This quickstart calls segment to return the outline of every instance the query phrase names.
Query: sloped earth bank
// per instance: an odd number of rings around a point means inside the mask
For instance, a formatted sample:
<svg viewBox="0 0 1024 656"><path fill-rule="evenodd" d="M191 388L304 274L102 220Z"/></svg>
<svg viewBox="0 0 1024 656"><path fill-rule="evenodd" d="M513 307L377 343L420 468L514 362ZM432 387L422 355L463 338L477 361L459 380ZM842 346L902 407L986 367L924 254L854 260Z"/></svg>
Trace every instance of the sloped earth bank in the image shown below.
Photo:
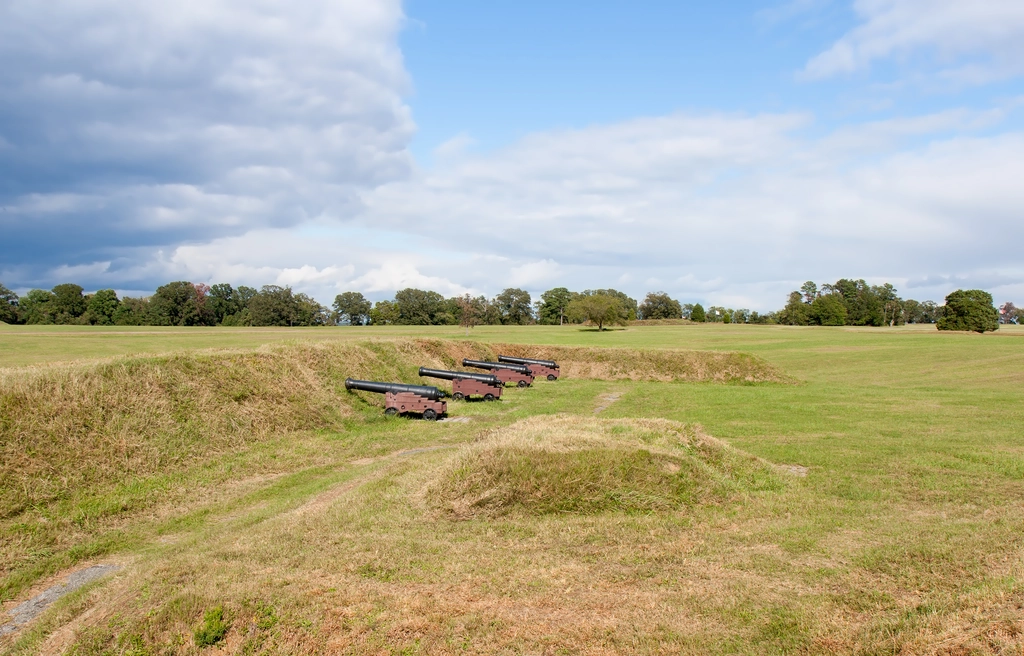
<svg viewBox="0 0 1024 656"><path fill-rule="evenodd" d="M509 356L553 360L559 363L561 374L568 377L607 380L628 380L751 383L776 382L793 382L789 378L765 361L747 353L719 351L686 351L572 347L558 346L532 346L513 344L493 344L492 348L496 353Z"/></svg>

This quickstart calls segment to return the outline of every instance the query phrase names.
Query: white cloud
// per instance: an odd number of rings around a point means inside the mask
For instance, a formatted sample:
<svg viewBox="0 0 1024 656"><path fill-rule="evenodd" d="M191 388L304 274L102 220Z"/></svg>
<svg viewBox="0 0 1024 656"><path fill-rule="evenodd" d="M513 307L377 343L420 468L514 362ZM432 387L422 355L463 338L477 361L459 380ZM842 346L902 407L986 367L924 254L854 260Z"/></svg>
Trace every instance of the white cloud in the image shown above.
<svg viewBox="0 0 1024 656"><path fill-rule="evenodd" d="M0 141L0 167L5 173L0 223L15 239L0 245L0 259L32 268L116 257L125 249L158 245L168 247L262 228L296 225L326 214L343 219L358 211L357 190L408 176L412 163L407 147L415 128L402 96L410 90L396 36L404 20L400 0L309 0L297 3L280 0L212 0L171 4L122 0L10 0L0 4Z"/></svg>
<svg viewBox="0 0 1024 656"><path fill-rule="evenodd" d="M1014 259L998 246L1024 239L1018 209L1024 205L1024 133L979 134L996 129L1008 110L996 108L986 111L959 110L843 128L815 139L802 135L809 119L798 115L675 115L578 130L536 134L505 150L444 164L407 181L383 186L365 197L366 224L417 236L425 243L473 253L500 253L512 260L509 272L514 277L540 262L558 263L558 284L580 289L620 285L639 297L649 290L632 281L667 280L666 291L688 299L734 298L762 310L781 304L786 292L810 277L821 282L852 276L901 283L928 270L960 275L983 268L1012 268ZM445 226L459 226L454 239Z"/></svg>
<svg viewBox="0 0 1024 656"><path fill-rule="evenodd" d="M546 285L550 286L557 282L563 271L561 266L555 261L550 258L512 267L508 271L507 282L510 287L527 287L533 289Z"/></svg>
<svg viewBox="0 0 1024 656"><path fill-rule="evenodd" d="M458 157L467 152L473 146L477 144L476 140L466 133L461 133L442 143L434 149L434 155L441 159Z"/></svg>
<svg viewBox="0 0 1024 656"><path fill-rule="evenodd" d="M895 57L905 58L922 51L934 57L943 65L960 56L986 56L987 62L951 67L943 74L944 78L961 82L980 83L1008 75L1024 73L1024 4L1018 0L856 0L853 8L863 22L807 63L804 73L808 78L822 78L866 69L874 62Z"/></svg>

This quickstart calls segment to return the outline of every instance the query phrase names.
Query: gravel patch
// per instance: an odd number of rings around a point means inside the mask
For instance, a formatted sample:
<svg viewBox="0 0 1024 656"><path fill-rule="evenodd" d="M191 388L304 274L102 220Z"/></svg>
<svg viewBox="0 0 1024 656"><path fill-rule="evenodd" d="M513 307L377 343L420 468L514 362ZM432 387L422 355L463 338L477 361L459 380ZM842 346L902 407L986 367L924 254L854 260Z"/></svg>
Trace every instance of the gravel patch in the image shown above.
<svg viewBox="0 0 1024 656"><path fill-rule="evenodd" d="M34 619L52 604L65 595L112 572L119 570L120 566L108 564L99 564L77 571L69 575L63 583L51 587L32 598L20 604L9 611L11 619L9 623L0 626L0 637L14 632Z"/></svg>

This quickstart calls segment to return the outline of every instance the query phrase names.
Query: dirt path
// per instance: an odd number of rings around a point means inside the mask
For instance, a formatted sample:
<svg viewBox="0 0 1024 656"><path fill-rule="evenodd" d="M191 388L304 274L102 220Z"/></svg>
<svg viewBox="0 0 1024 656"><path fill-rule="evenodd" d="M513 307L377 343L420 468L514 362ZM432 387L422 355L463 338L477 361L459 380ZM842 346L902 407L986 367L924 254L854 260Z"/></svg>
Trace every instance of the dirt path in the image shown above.
<svg viewBox="0 0 1024 656"><path fill-rule="evenodd" d="M48 588L39 594L9 610L10 622L0 626L0 636L11 634L34 619L55 602L67 594L122 568L112 564L98 564L78 570L69 574L63 582Z"/></svg>

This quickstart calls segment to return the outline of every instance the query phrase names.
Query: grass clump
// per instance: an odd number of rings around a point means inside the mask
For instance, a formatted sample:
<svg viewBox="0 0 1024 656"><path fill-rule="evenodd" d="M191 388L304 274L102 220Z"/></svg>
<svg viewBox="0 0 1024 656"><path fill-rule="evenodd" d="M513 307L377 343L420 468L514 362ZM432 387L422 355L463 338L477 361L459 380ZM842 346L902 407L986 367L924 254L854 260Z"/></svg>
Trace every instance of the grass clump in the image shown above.
<svg viewBox="0 0 1024 656"><path fill-rule="evenodd" d="M716 503L735 496L779 488L782 483L769 464L738 451L708 436L697 427L664 420L603 420L561 416L529 418L466 448L453 458L426 492L432 507L453 518L508 515L595 514L608 512L647 513L673 511L697 504Z"/></svg>
<svg viewBox="0 0 1024 656"><path fill-rule="evenodd" d="M195 631L193 636L196 645L200 647L211 646L222 640L228 630L228 624L225 622L223 606L217 606L205 612L203 622Z"/></svg>

